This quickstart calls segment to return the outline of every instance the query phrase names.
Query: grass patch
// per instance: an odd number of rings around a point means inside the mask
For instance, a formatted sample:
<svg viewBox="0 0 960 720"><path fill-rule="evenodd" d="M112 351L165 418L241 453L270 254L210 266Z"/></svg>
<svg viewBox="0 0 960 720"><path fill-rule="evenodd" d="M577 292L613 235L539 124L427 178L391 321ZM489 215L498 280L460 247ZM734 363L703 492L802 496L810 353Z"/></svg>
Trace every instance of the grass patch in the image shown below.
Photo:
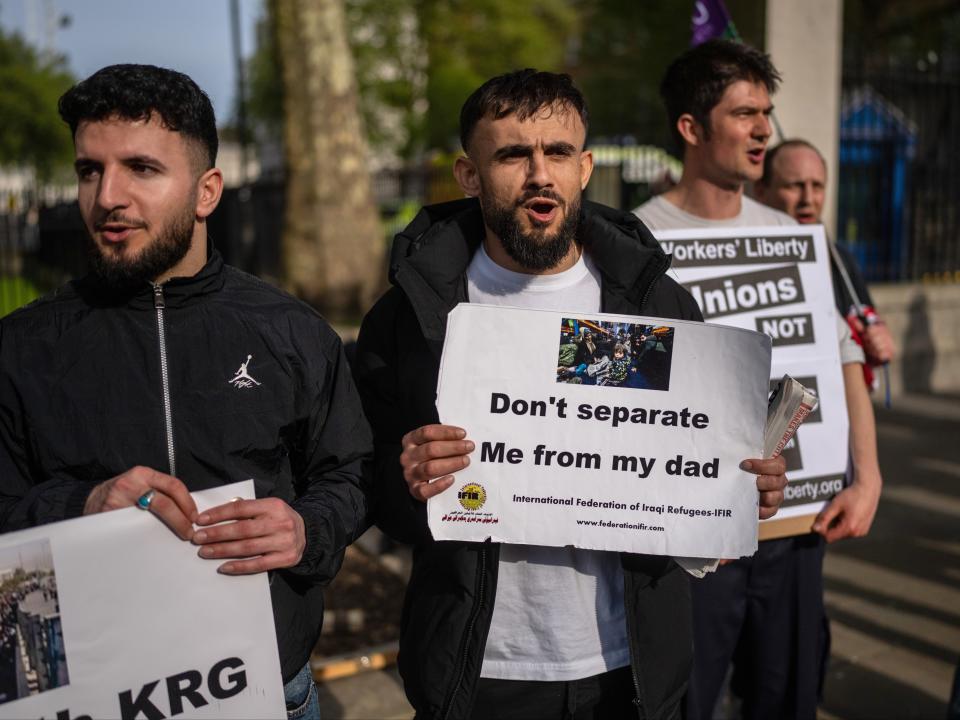
<svg viewBox="0 0 960 720"><path fill-rule="evenodd" d="M3 317L35 299L43 293L28 279L20 277L5 277L0 277L0 317Z"/></svg>

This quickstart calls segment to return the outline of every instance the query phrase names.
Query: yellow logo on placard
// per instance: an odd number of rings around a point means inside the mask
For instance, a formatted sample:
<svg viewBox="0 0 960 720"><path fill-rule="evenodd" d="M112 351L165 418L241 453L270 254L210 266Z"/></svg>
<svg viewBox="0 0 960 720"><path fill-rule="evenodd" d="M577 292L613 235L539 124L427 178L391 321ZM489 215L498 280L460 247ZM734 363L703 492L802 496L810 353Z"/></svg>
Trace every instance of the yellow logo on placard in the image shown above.
<svg viewBox="0 0 960 720"><path fill-rule="evenodd" d="M486 499L486 493L482 485L471 483L462 487L458 493L458 498L460 503L464 509L474 511L479 509L483 506Z"/></svg>

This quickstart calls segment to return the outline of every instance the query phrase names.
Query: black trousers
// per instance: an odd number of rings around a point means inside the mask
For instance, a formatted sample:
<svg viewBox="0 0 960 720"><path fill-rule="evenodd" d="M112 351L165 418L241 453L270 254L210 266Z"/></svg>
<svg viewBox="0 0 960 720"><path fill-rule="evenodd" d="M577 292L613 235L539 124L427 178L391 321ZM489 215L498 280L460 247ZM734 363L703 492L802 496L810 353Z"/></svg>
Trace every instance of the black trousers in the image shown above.
<svg viewBox="0 0 960 720"><path fill-rule="evenodd" d="M704 578L691 582L694 632L694 663L685 710L687 720L710 720L731 661L733 665L732 691L742 700L743 718L752 719L814 720L829 652L829 631L824 610L822 568L825 544L820 535L809 535L760 542L757 555L731 562Z"/></svg>
<svg viewBox="0 0 960 720"><path fill-rule="evenodd" d="M590 677L571 681L523 681L480 678L471 716L472 720L618 720L635 720L638 716L633 700L635 695L631 671L629 666Z"/></svg>

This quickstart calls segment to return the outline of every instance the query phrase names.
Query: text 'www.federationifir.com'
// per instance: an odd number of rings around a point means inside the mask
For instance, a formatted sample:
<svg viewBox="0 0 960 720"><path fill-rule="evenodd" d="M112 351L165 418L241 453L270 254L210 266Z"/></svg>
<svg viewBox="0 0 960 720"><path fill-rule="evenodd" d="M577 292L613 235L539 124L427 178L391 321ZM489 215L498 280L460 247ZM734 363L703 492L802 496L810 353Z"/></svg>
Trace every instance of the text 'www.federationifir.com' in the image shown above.
<svg viewBox="0 0 960 720"><path fill-rule="evenodd" d="M644 523L613 522L604 520L578 520L576 521L578 525L600 527L618 529L627 529L643 531L662 532L665 530L663 526L651 526Z"/></svg>

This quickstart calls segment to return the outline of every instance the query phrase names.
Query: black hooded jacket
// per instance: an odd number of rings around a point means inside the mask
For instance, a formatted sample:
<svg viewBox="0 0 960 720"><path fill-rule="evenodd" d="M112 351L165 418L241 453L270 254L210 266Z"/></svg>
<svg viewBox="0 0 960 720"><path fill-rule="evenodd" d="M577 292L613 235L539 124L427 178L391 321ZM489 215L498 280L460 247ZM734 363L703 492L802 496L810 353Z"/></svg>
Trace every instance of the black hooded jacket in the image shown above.
<svg viewBox="0 0 960 720"><path fill-rule="evenodd" d="M419 718L469 718L496 595L499 545L486 543L434 542L427 527L425 505L410 496L398 461L402 435L418 427L438 422L435 394L447 315L458 303L467 301L466 270L483 237L483 224L478 202L470 199L426 207L395 240L391 263L392 287L367 315L361 327L354 370L364 407L375 433L374 515L376 523L393 538L414 545L414 565L404 607L399 661L407 695ZM688 580L685 573L668 557L623 554L625 602L637 707L640 718L671 718L677 715L690 670L692 643ZM701 320L701 313L689 294L665 274L670 260L636 216L585 202L579 238L602 276L602 312Z"/></svg>
<svg viewBox="0 0 960 720"><path fill-rule="evenodd" d="M10 531L79 516L89 493L96 485L139 465L174 474L192 491L253 478L257 497L277 497L289 503L304 519L307 543L299 565L272 573L271 590L283 677L286 682L304 665L319 634L323 615L322 588L340 568L344 549L365 527L368 492L361 476L371 448L370 434L337 335L312 309L269 285L230 267L211 249L210 259L195 277L171 279L157 290L145 284L140 292L118 298L87 277L0 320L0 531ZM237 377L244 362L249 382Z"/></svg>

